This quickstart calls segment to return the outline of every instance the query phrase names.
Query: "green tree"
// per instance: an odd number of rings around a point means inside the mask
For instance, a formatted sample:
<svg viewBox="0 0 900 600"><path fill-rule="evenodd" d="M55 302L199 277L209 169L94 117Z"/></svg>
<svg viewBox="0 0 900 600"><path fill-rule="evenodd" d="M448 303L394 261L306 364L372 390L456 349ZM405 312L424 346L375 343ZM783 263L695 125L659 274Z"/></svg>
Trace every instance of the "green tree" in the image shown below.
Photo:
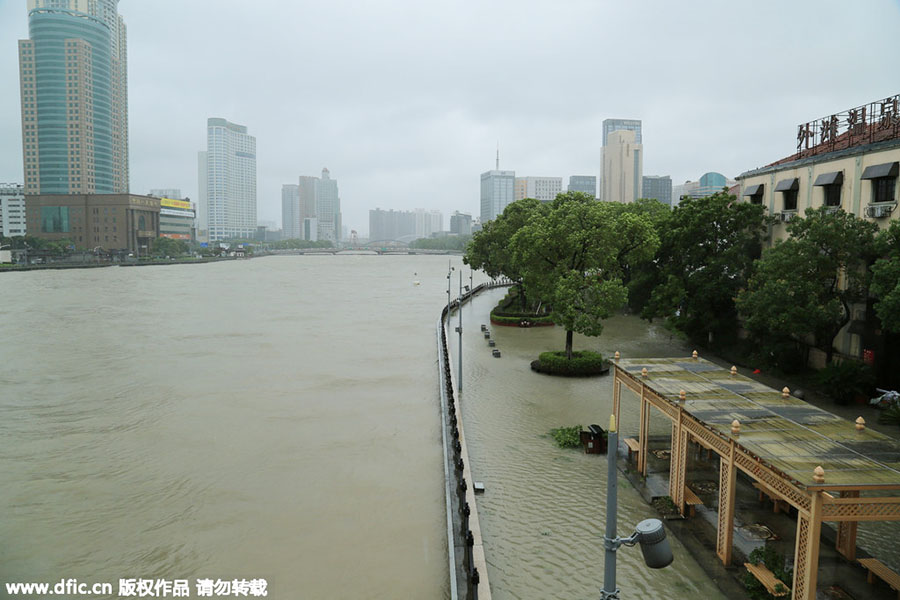
<svg viewBox="0 0 900 600"><path fill-rule="evenodd" d="M590 336L599 336L603 330L602 321L624 305L627 299L627 291L622 281L622 268L619 257L627 246L629 259L635 261L652 256L658 244L658 238L648 216L620 210L614 203L602 203L579 191L561 194L547 206L546 212L521 227L511 239L512 259L529 294L550 304L552 321L566 329L566 357L571 360L573 336L575 331Z"/></svg>
<svg viewBox="0 0 900 600"><path fill-rule="evenodd" d="M456 251L464 251L469 242L473 237L469 235L454 235L434 238L420 238L413 241L408 246L414 249L426 249Z"/></svg>
<svg viewBox="0 0 900 600"><path fill-rule="evenodd" d="M879 233L876 240L876 246L880 257L872 266L871 292L876 299L873 307L884 329L896 333L900 332L900 222L893 220L889 228Z"/></svg>
<svg viewBox="0 0 900 600"><path fill-rule="evenodd" d="M851 319L850 305L865 299L868 265L874 257L876 225L841 210L835 211L824 207L807 210L805 218L794 218L787 227L791 237L764 252L745 290L738 295L737 307L745 319L745 326L761 340L783 340L785 335L812 338L814 346L825 352L827 364L832 362L834 337Z"/></svg>
<svg viewBox="0 0 900 600"><path fill-rule="evenodd" d="M548 204L532 198L527 198L515 202L507 206L502 214L482 225L482 230L475 233L466 248L463 262L473 268L482 270L492 278L504 276L518 283L520 300L523 311L528 307L528 295L522 284L522 273L511 248L511 239L524 226L535 221L548 211Z"/></svg>
<svg viewBox="0 0 900 600"><path fill-rule="evenodd" d="M156 256L163 257L172 257L186 255L189 251L189 247L187 243L183 241L165 237L159 237L152 241L151 253Z"/></svg>
<svg viewBox="0 0 900 600"><path fill-rule="evenodd" d="M652 287L647 304L643 308L642 314L645 318L666 317L678 329L697 341L711 343L720 338L730 340L736 332L738 321L734 298L747 283L754 260L761 255L761 240L765 231L767 221L762 205L736 201L736 197L722 191L708 197L683 200L664 221L659 221L660 245L655 261L643 271Z"/></svg>

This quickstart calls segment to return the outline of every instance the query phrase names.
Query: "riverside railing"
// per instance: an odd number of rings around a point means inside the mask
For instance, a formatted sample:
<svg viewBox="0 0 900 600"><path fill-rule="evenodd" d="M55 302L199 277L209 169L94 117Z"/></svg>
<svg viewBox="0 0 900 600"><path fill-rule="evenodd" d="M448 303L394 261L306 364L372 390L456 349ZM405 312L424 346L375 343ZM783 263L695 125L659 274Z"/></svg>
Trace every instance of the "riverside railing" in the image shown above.
<svg viewBox="0 0 900 600"><path fill-rule="evenodd" d="M490 600L491 595L486 569L477 512L475 505L473 480L468 465L468 457L461 417L457 412L447 335L450 314L483 290L509 286L514 282L507 279L497 279L488 283L484 283L463 294L443 308L436 327L439 359L441 411L448 549L451 600Z"/></svg>

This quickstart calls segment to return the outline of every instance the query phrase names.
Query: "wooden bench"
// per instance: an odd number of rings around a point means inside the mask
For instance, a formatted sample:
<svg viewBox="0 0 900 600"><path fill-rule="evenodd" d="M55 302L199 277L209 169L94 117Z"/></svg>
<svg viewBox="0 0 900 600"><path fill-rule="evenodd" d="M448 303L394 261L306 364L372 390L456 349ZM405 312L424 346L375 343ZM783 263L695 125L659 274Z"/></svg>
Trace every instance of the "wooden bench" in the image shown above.
<svg viewBox="0 0 900 600"><path fill-rule="evenodd" d="M782 499L768 486L760 482L756 481L751 484L758 490L758 499L761 503L766 495L773 501L773 513L784 512L790 514L790 504L786 501Z"/></svg>
<svg viewBox="0 0 900 600"><path fill-rule="evenodd" d="M684 492L684 503L688 508L689 512L689 516L693 517L695 514L697 506L702 506L703 504L699 497L689 488L685 485Z"/></svg>
<svg viewBox="0 0 900 600"><path fill-rule="evenodd" d="M787 596L790 592L790 588L781 581L775 577L773 573L763 564L743 563L746 568L767 590L771 594L776 597Z"/></svg>
<svg viewBox="0 0 900 600"><path fill-rule="evenodd" d="M877 576L884 581L893 589L898 592L898 600L900 600L900 576L878 560L873 558L859 559L859 563L868 570L867 580L870 584L874 583L874 576Z"/></svg>
<svg viewBox="0 0 900 600"><path fill-rule="evenodd" d="M624 441L625 444L628 449L628 460L630 460L633 453L639 457L640 453L640 444L636 438L625 438Z"/></svg>

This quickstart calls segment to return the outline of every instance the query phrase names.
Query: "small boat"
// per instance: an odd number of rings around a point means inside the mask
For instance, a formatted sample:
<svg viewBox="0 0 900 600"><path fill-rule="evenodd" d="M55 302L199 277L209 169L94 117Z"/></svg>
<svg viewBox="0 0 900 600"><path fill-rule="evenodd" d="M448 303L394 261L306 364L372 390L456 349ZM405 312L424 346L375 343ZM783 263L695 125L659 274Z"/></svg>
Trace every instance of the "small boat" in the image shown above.
<svg viewBox="0 0 900 600"><path fill-rule="evenodd" d="M495 347L492 351L492 356L496 358L500 358L501 356L500 350L496 348Z"/></svg>
<svg viewBox="0 0 900 600"><path fill-rule="evenodd" d="M496 344L495 340L491 339L487 341L489 342L488 343L489 347L494 347Z"/></svg>

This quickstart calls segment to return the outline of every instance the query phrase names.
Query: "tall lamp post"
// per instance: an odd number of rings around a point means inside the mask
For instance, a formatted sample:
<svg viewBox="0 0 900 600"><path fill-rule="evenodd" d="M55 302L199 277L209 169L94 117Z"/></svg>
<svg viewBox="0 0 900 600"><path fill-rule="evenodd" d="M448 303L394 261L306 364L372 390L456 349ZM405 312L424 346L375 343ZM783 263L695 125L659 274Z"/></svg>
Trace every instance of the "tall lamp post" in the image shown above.
<svg viewBox="0 0 900 600"><path fill-rule="evenodd" d="M462 321L462 312L463 274L461 269L459 273L459 301L460 303L458 307L458 325L457 330L459 335L458 354L458 390L461 394L463 385L463 374L462 351L462 334L463 330Z"/></svg>
<svg viewBox="0 0 900 600"><path fill-rule="evenodd" d="M646 565L654 569L667 567L674 560L662 522L657 519L646 519L637 525L633 534L622 539L616 535L617 521L617 461L618 435L615 415L611 415L608 436L608 468L606 534L604 538L605 555L604 576L604 586L600 594L601 600L614 599L618 600L620 591L616 586L616 552L622 546L633 546L639 542Z"/></svg>

